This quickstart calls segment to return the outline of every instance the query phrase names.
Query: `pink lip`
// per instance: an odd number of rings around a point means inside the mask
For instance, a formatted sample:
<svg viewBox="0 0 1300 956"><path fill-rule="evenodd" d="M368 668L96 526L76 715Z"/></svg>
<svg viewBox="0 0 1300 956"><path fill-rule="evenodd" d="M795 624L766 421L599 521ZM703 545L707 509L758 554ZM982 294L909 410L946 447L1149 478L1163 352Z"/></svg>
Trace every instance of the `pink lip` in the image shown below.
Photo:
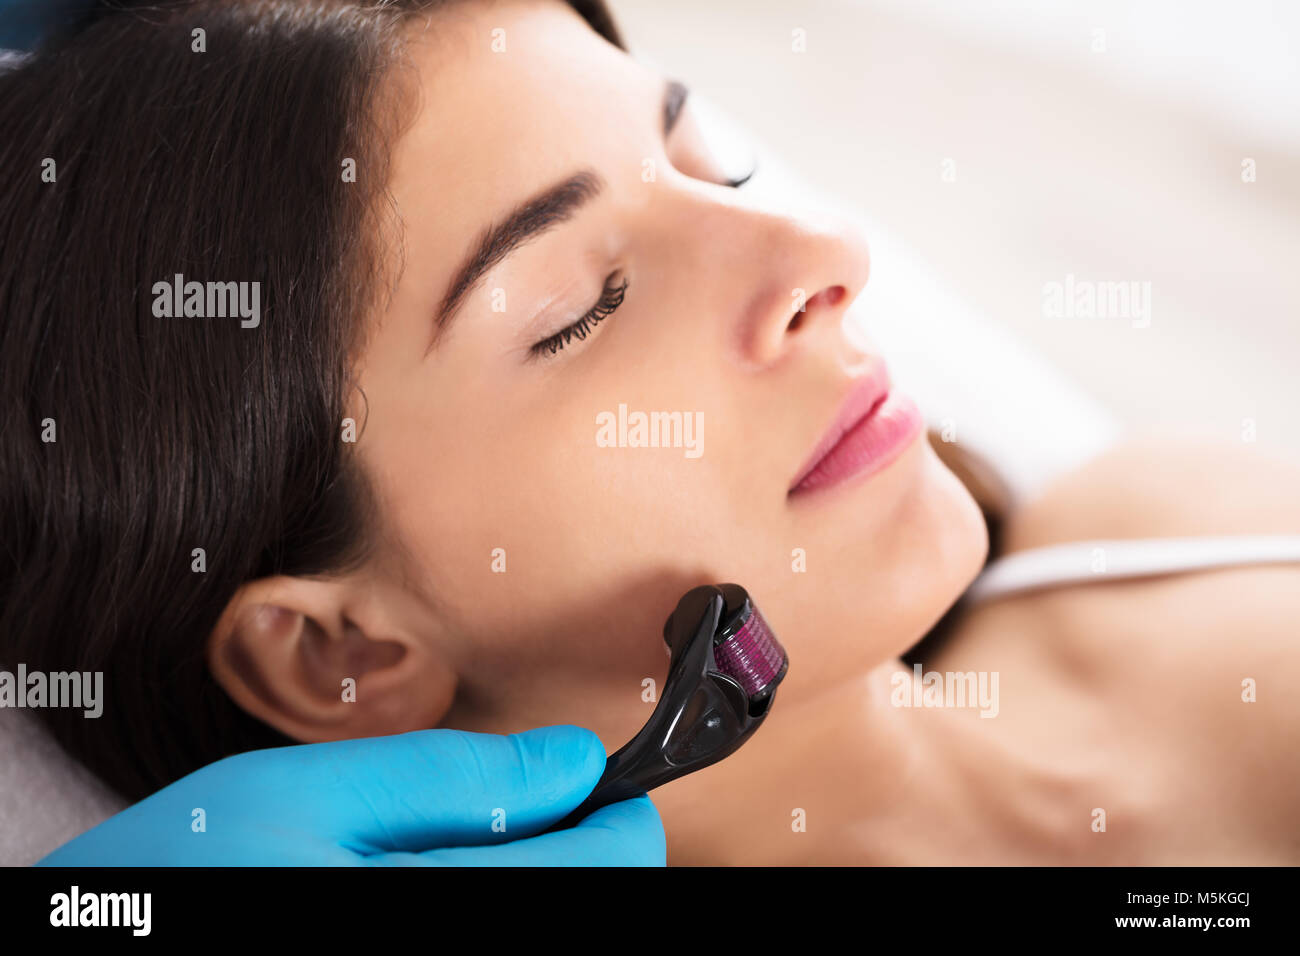
<svg viewBox="0 0 1300 956"><path fill-rule="evenodd" d="M836 418L799 471L789 491L792 495L839 483L851 477L869 474L882 469L901 453L923 428L923 418L915 403L905 395L892 391L887 368L880 362L853 387L843 403Z"/></svg>

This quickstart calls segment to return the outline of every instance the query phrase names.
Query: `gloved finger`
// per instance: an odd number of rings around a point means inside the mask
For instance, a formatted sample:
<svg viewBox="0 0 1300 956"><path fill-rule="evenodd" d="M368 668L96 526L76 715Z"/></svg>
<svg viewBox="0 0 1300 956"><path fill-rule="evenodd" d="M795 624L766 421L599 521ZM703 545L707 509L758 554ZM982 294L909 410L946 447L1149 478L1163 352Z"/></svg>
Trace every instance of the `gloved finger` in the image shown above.
<svg viewBox="0 0 1300 956"><path fill-rule="evenodd" d="M522 839L498 846L451 847L416 853L378 854L366 860L370 864L388 866L666 866L666 840L661 819L649 797L643 795L604 807L592 813L573 828Z"/></svg>
<svg viewBox="0 0 1300 956"><path fill-rule="evenodd" d="M561 724L504 736L451 730L430 730L264 751L266 763L256 773L263 806L281 806L297 827L306 828L362 854L500 843L540 832L576 807L593 789L605 767L605 750L596 734L582 727Z"/></svg>

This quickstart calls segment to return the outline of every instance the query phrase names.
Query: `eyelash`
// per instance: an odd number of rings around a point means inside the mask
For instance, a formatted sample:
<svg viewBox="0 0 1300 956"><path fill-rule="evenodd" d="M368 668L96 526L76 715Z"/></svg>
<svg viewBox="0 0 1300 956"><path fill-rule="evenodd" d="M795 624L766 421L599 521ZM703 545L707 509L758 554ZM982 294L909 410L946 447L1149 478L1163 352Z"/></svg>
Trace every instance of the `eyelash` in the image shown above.
<svg viewBox="0 0 1300 956"><path fill-rule="evenodd" d="M596 324L609 316L622 304L629 280L625 277L620 285L612 285L610 281L617 273L608 276L598 302L588 312L575 322L532 346L530 350L531 355L538 357L548 354L553 355L574 338L584 340Z"/></svg>
<svg viewBox="0 0 1300 956"><path fill-rule="evenodd" d="M599 300L585 315L570 325L530 347L530 356L537 357L555 354L574 338L584 340L596 324L613 313L622 303L629 281L625 278L620 285L614 286L608 280L618 273L613 273L607 279ZM728 180L723 185L732 188L740 188L755 174L756 168L740 178Z"/></svg>
<svg viewBox="0 0 1300 956"><path fill-rule="evenodd" d="M747 174L738 179L732 179L725 182L724 185L731 188L740 188L754 176L757 171L757 163Z"/></svg>

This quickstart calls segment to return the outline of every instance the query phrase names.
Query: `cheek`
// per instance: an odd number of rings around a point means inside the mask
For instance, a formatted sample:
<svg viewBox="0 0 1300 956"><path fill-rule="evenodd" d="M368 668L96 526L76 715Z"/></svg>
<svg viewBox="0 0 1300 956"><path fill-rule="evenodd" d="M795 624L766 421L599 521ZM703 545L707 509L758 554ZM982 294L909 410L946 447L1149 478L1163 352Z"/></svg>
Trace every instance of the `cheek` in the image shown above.
<svg viewBox="0 0 1300 956"><path fill-rule="evenodd" d="M911 646L978 572L986 543L979 508L921 438L889 469L824 507L799 511L786 506L779 463L764 460L752 409L730 406L737 393L679 355L675 364L617 354L623 343L590 342L611 354L578 356L541 386L491 391L468 379L391 436L384 451L386 510L478 672L503 680L546 673L549 679L579 682L626 671L653 675L666 661L658 639L665 617L685 590L702 582L736 581L749 588L808 679L837 680L845 667L870 666ZM631 447L632 413L652 411L700 414L699 457L689 457L685 447ZM773 409L763 416L773 429L784 428Z"/></svg>
<svg viewBox="0 0 1300 956"><path fill-rule="evenodd" d="M483 450L474 480L474 512L459 512L462 534L479 541L488 527L497 539L510 540L520 577L515 585L559 602L587 590L595 581L630 582L651 569L679 566L694 553L706 557L720 539L712 522L728 492L727 477L713 448L707 413L672 402L671 390L624 378L608 381L575 375L571 381L551 390L553 398L533 405L511 421L500 421L500 430ZM680 413L679 446L648 447L649 431L637 429L638 417L652 410Z"/></svg>
<svg viewBox="0 0 1300 956"><path fill-rule="evenodd" d="M683 409L673 404L674 383L646 372L645 380L608 373L606 365L635 369L635 361L574 362L539 389L495 395L458 390L454 408L444 405L399 439L395 433L372 470L384 476L385 510L446 617L483 673L551 671L573 681L630 668L651 675L667 662L659 638L664 619L684 591L711 573L698 565L741 543L725 535L717 517L729 491L724 455L715 451L704 414L704 454L690 458L687 447L634 447L618 442L619 403L629 410L698 410ZM604 411L615 417L613 446L601 424Z"/></svg>
<svg viewBox="0 0 1300 956"><path fill-rule="evenodd" d="M908 649L931 628L977 574L986 553L987 537L982 515L966 488L939 460L923 437L889 468L859 490L860 508L840 502L819 521L811 521L798 537L806 541L806 572L785 574L785 583L775 582L770 618L775 626L788 625L781 638L788 641L792 659L799 656L803 681L835 683L841 673L871 667Z"/></svg>

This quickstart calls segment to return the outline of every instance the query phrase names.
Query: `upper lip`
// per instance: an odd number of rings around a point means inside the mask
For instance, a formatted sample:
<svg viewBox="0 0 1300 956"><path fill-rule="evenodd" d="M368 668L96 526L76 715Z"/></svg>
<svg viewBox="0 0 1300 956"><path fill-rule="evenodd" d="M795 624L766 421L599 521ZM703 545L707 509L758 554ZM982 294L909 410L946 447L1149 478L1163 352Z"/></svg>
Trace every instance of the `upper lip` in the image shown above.
<svg viewBox="0 0 1300 956"><path fill-rule="evenodd" d="M875 362L868 373L853 380L835 418L798 472L790 487L791 492L814 470L822 459L833 450L846 433L871 412L888 394L890 387L888 371L883 362Z"/></svg>

